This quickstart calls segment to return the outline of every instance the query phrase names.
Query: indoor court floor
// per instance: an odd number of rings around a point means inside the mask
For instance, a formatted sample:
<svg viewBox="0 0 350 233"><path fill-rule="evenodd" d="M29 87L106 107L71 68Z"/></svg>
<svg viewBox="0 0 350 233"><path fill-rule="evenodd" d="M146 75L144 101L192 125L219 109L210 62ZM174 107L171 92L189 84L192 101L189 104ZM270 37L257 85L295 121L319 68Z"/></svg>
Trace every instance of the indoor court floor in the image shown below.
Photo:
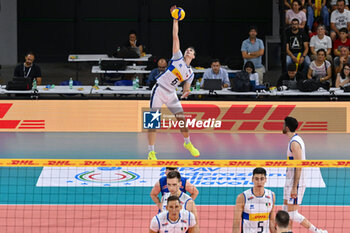
<svg viewBox="0 0 350 233"><path fill-rule="evenodd" d="M151 218L156 214L157 210L149 195L151 186L101 187L92 187L38 186L38 180L44 169L43 167L0 167L0 233L40 232L67 233L86 233L147 232ZM0 158L85 159L145 159L147 154L147 133L0 133ZM315 188L307 188L300 212L321 228L327 229L329 233L350 233L350 168L320 168L325 187ZM193 133L190 140L201 152L200 159L255 160L286 159L288 138L283 134L219 133ZM235 198L248 187L217 187L199 186L199 195L195 201L198 209L201 232L232 232L233 213ZM307 159L350 159L350 149L347 145L350 140L350 134L301 134L306 144ZM195 159L182 147L183 139L179 133L158 133L157 137L156 150L159 159ZM276 206L281 209L283 193L283 187L271 187L276 194ZM295 224L294 233L308 232ZM53 180L62 173L52 174Z"/></svg>

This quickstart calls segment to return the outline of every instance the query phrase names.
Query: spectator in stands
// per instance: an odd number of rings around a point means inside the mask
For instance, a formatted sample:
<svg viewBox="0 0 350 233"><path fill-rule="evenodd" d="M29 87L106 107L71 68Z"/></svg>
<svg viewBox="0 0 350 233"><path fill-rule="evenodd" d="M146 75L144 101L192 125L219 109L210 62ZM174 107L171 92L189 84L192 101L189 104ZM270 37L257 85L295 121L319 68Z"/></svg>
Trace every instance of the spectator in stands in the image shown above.
<svg viewBox="0 0 350 233"><path fill-rule="evenodd" d="M257 38L257 30L255 26L251 26L249 32L249 38L243 41L242 44L241 48L242 56L244 59L244 64L248 61L252 61L254 65L255 69L259 76L259 83L263 84L263 75L265 72L265 68L262 63L262 57L264 54L264 44L262 40Z"/></svg>
<svg viewBox="0 0 350 233"><path fill-rule="evenodd" d="M315 4L315 0L308 0L308 5L309 5L307 9L308 11L307 21L307 25L309 30L309 34L313 32L311 32L315 18L315 12L316 8ZM328 9L326 5L326 0L322 0L322 3L319 9L320 12L323 19L323 23L328 29L329 25L329 14Z"/></svg>
<svg viewBox="0 0 350 233"><path fill-rule="evenodd" d="M342 69L340 73L337 74L336 82L335 84L336 88L342 88L350 85L350 64L345 64Z"/></svg>
<svg viewBox="0 0 350 233"><path fill-rule="evenodd" d="M338 88L341 87L349 86L350 84L350 64L348 63L346 64L344 64L342 69L340 73L337 73L336 84L334 85Z"/></svg>
<svg viewBox="0 0 350 233"><path fill-rule="evenodd" d="M292 20L294 19L298 19L299 23L298 25L300 29L304 29L304 28L306 24L306 15L304 11L301 11L301 2L298 0L294 0L292 4L292 9L287 10L286 15L286 25L288 25L292 24Z"/></svg>
<svg viewBox="0 0 350 233"><path fill-rule="evenodd" d="M286 11L290 9L292 9L292 4L293 0L284 0L284 8ZM300 10L304 11L306 14L305 0L300 0L301 5Z"/></svg>
<svg viewBox="0 0 350 233"><path fill-rule="evenodd" d="M25 62L16 66L14 71L14 75L15 77L19 77L30 78L33 83L33 80L36 79L38 85L41 85L42 83L42 76L40 67L36 64L34 64L35 56L33 52L27 52L25 56Z"/></svg>
<svg viewBox="0 0 350 233"><path fill-rule="evenodd" d="M349 51L349 47L343 46L344 47L340 47L340 55L339 57L335 57L334 62L334 69L336 74L340 72L345 64L346 64L350 63Z"/></svg>
<svg viewBox="0 0 350 233"><path fill-rule="evenodd" d="M253 62L249 61L247 61L244 66L244 71L246 71L249 75L250 81L253 88L254 91L258 85L260 85L259 81L259 77L257 71L256 73L255 68Z"/></svg>
<svg viewBox="0 0 350 233"><path fill-rule="evenodd" d="M287 66L292 63L295 63L299 65L303 65L303 71L305 75L307 74L308 70L308 68L311 62L309 56L307 55L309 50L309 46L308 37L305 33L304 31L299 29L299 20L295 18L295 19L292 20L292 26L290 30L287 30L286 35L287 42L286 47L287 56L286 57L286 62ZM300 58L298 59L298 54Z"/></svg>
<svg viewBox="0 0 350 233"><path fill-rule="evenodd" d="M132 30L132 31L129 32L129 39L124 45L125 47L130 48L139 48L139 54L142 54L143 52L143 47L141 43L137 38L136 32Z"/></svg>
<svg viewBox="0 0 350 233"><path fill-rule="evenodd" d="M206 70L201 81L201 87L203 87L205 78L206 79L221 79L222 81L222 86L225 88L229 87L230 83L228 76L228 72L220 66L222 65L218 59L213 59L211 63L211 68L207 70Z"/></svg>
<svg viewBox="0 0 350 233"><path fill-rule="evenodd" d="M324 49L326 52L326 57L328 61L332 63L332 58L331 54L332 46L332 41L330 37L326 35L325 34L325 26L323 25L319 25L317 28L317 35L313 36L310 41L311 60L315 60L317 56L317 51L320 49Z"/></svg>
<svg viewBox="0 0 350 233"><path fill-rule="evenodd" d="M337 0L330 0L330 5L331 9L329 10L333 11L337 9L338 8L337 4ZM345 0L345 9L349 10L349 1L347 0Z"/></svg>
<svg viewBox="0 0 350 233"><path fill-rule="evenodd" d="M305 75L304 77L300 72L297 71L297 67L295 63L290 63L287 68L287 72L283 73L282 74L279 79L276 86L277 86L278 90L297 89L297 82L302 80L305 79Z"/></svg>
<svg viewBox="0 0 350 233"><path fill-rule="evenodd" d="M321 82L322 83L329 82L327 83L331 84L331 78L332 72L331 63L327 60L325 60L326 55L326 51L323 49L319 49L317 52L317 56L315 60L311 62L307 76L308 79L314 79Z"/></svg>
<svg viewBox="0 0 350 233"><path fill-rule="evenodd" d="M157 76L165 71L167 67L167 62L165 58L160 58L157 63L157 65L158 67L152 70L148 77L146 84L149 86L153 86L156 82L156 78Z"/></svg>
<svg viewBox="0 0 350 233"><path fill-rule="evenodd" d="M333 50L335 56L340 56L340 47L344 47L345 46L350 48L350 39L348 39L348 29L346 28L341 28L339 31L339 37L338 39L334 41Z"/></svg>
<svg viewBox="0 0 350 233"><path fill-rule="evenodd" d="M330 35L333 42L337 37L341 36L339 34L339 30L342 28L347 28L349 31L350 27L350 11L346 10L345 7L345 1L343 0L337 0L337 6L338 6L337 10L334 10L331 15L331 31Z"/></svg>

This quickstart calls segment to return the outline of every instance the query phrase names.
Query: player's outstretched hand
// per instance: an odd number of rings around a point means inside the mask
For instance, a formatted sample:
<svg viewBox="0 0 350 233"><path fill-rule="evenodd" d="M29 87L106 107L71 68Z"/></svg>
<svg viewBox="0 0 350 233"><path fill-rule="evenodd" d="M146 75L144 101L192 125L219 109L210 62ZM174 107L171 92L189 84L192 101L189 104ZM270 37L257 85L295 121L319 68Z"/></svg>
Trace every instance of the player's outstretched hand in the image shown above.
<svg viewBox="0 0 350 233"><path fill-rule="evenodd" d="M171 7L170 10L170 15L172 12L176 7L176 5L175 5Z"/></svg>
<svg viewBox="0 0 350 233"><path fill-rule="evenodd" d="M190 91L186 91L188 92L184 92L181 97L181 99L184 99L188 97L190 93Z"/></svg>

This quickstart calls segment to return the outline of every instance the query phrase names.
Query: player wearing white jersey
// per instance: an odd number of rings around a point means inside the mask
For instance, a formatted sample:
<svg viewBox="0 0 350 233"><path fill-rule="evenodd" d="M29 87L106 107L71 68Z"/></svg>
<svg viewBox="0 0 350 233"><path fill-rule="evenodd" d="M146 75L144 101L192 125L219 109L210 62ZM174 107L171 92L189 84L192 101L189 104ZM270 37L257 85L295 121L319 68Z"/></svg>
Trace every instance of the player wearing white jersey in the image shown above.
<svg viewBox="0 0 350 233"><path fill-rule="evenodd" d="M151 222L149 232L152 233L160 232L161 233L184 233L182 232L194 233L198 232L198 228L196 228L196 219L193 213L187 210L181 208L179 197L175 196L170 196L167 201L166 211L160 213L154 217Z"/></svg>
<svg viewBox="0 0 350 233"><path fill-rule="evenodd" d="M270 190L263 188L267 180L266 177L266 170L263 168L255 168L253 171L252 182L254 183L254 187L238 195L236 201L236 205L234 210L233 233L275 233L275 226L274 222L275 216L274 212L275 198L275 194Z"/></svg>
<svg viewBox="0 0 350 233"><path fill-rule="evenodd" d="M167 174L167 185L169 192L168 194L164 194L160 203L160 204L156 203L158 208L160 208L160 211L164 211L164 206L166 206L167 200L169 196L176 196L180 198L180 203L183 207L184 209L188 210L194 214L197 220L197 212L195 204L191 197L185 193L180 190L181 184L181 176L179 172L177 171L172 171Z"/></svg>
<svg viewBox="0 0 350 233"><path fill-rule="evenodd" d="M284 204L283 209L288 212L291 220L300 223L304 227L310 231L316 233L327 233L327 230L318 229L312 224L302 215L298 213L298 209L300 204L302 203L302 199L306 188L305 180L306 178L304 173L303 168L287 168L286 175L286 181L284 189ZM295 118L291 117L286 117L284 121L283 134L286 134L290 140L288 145L287 154L287 159L292 160L306 160L305 151L305 145L301 137L295 133L295 132L298 127L298 122Z"/></svg>
<svg viewBox="0 0 350 233"><path fill-rule="evenodd" d="M190 65L191 61L195 58L195 51L193 47L187 48L183 57L180 48L180 44L178 34L179 27L178 24L178 20L173 19L173 56L170 64L166 71L156 78L157 82L153 88L151 93L150 108L153 111L159 110L164 103L174 115L179 122L183 122L184 127L179 127L185 141L184 146L193 156L198 157L200 154L190 141L188 129L185 125L185 118L183 113L183 109L176 93L176 87L183 82L183 94L180 98L186 98L190 93L190 88L194 75ZM154 148L156 137L156 133L155 129L149 129L148 134L148 143L149 141L148 150L149 150L148 159L152 160L156 160L156 153ZM177 6L174 6L169 10L171 11ZM157 111L157 114L161 114Z"/></svg>
<svg viewBox="0 0 350 233"><path fill-rule="evenodd" d="M182 208L187 210L187 205L189 201L191 201L193 202L192 198L187 194L181 191L180 190L179 199L180 203L182 207ZM167 193L165 193L162 197L161 204L162 202L162 207L161 211L165 211L166 209L168 198L173 195L169 192ZM177 192L176 196L178 194Z"/></svg>
<svg viewBox="0 0 350 233"><path fill-rule="evenodd" d="M165 193L169 193L169 191L167 187L167 176L169 172L173 171L177 171L179 170L175 167L166 167L165 172L165 176L161 177L157 183L156 181L156 183L152 189L150 195L152 199L157 205L158 206L159 204L159 209L163 208L161 207L162 203L159 201L159 197L158 196L160 192L162 195L162 197ZM195 199L198 195L198 189L192 184L190 182L187 178L181 177L181 183L180 190L186 193L186 191L190 193L192 199L195 200Z"/></svg>

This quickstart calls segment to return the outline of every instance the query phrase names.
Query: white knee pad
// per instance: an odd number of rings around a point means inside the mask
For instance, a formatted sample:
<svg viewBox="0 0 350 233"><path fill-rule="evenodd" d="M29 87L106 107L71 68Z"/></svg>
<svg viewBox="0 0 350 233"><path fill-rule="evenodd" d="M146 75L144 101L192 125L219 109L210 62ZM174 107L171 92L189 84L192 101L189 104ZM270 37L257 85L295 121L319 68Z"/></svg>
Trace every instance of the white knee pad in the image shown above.
<svg viewBox="0 0 350 233"><path fill-rule="evenodd" d="M297 223L301 223L305 218L303 215L299 214L297 210L296 211L288 212L289 215L291 220L297 222Z"/></svg>

